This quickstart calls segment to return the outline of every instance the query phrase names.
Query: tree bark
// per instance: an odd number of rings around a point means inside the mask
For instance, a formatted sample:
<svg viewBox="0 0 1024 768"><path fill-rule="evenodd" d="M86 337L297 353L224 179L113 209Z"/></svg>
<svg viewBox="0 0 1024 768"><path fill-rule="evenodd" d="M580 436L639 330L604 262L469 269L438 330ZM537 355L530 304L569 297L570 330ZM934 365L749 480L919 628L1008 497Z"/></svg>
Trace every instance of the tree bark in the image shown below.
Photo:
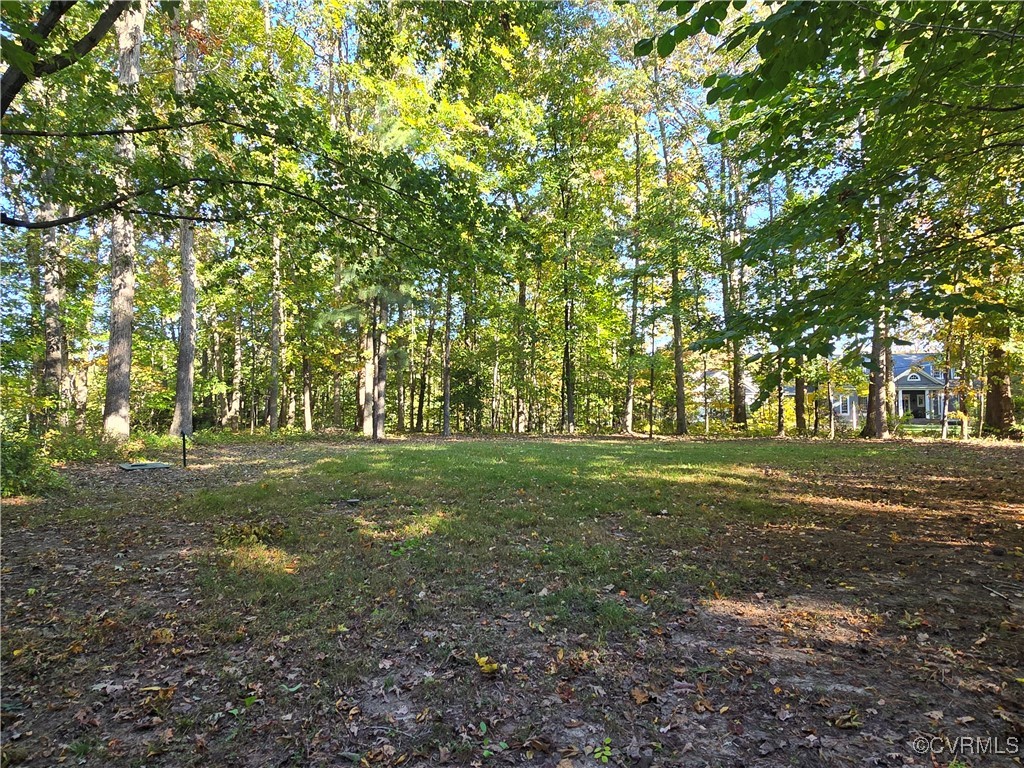
<svg viewBox="0 0 1024 768"><path fill-rule="evenodd" d="M374 400L373 396L375 364L374 357L374 325L376 321L376 298L370 304L367 317L364 323L363 336L361 390L361 422L363 436L372 437L374 427L373 416Z"/></svg>
<svg viewBox="0 0 1024 768"><path fill-rule="evenodd" d="M194 222L183 218L179 223L179 249L181 269L180 282L180 326L176 373L175 405L170 430L170 435L193 434L193 409L196 332L196 308L197 268L194 250ZM185 97L194 90L196 57L195 45L185 39L181 31L184 27L199 30L198 20L190 18L190 0L179 0L174 11L174 87L177 94ZM188 171L192 166L192 147L186 131L182 143L183 167ZM182 197L182 205L185 210L191 207L192 196L186 187Z"/></svg>
<svg viewBox="0 0 1024 768"><path fill-rule="evenodd" d="M396 362L397 368L397 392L396 403L397 431L401 433L405 432L405 413L406 387L406 370L405 359L408 355L408 343L406 340L399 349ZM405 309L404 304L400 303L398 309L398 327L404 329L405 321Z"/></svg>
<svg viewBox="0 0 1024 768"><path fill-rule="evenodd" d="M806 435L807 431L806 408L806 399L807 395L806 380L803 374L803 366L805 362L803 355L799 355L797 359L798 372L795 379L795 416L797 432L801 436Z"/></svg>
<svg viewBox="0 0 1024 768"><path fill-rule="evenodd" d="M312 379L312 372L308 355L304 352L302 356L303 405L303 431L308 433L313 431L313 416Z"/></svg>
<svg viewBox="0 0 1024 768"><path fill-rule="evenodd" d="M639 301L639 274L640 240L639 236L641 201L641 146L639 128L639 117L634 113L634 207L632 229L633 268L630 284L630 322L626 366L626 389L623 419L623 429L628 434L633 434L635 399L637 340Z"/></svg>
<svg viewBox="0 0 1024 768"><path fill-rule="evenodd" d="M272 236L271 291L270 361L269 381L269 431L274 432L278 429L281 418L281 363L283 330L281 272L281 243L279 233L275 231Z"/></svg>
<svg viewBox="0 0 1024 768"><path fill-rule="evenodd" d="M232 390L230 402L226 415L222 422L223 426L229 426L233 429L238 429L242 403L242 369L243 365L242 324L242 315L240 310L236 315L234 327L232 376Z"/></svg>
<svg viewBox="0 0 1024 768"><path fill-rule="evenodd" d="M436 318L432 302L429 311L428 326L424 354L419 382L419 393L415 424L415 431L424 432L424 411L430 372L430 367L436 323Z"/></svg>
<svg viewBox="0 0 1024 768"><path fill-rule="evenodd" d="M130 386L132 355L132 328L134 316L135 274L135 236L133 222L123 213L117 210L111 219L111 296L108 355L103 429L106 436L116 440L128 439L130 432ZM141 46L147 2L143 0L138 7L129 9L117 19L116 28L118 51L118 80L120 93L132 99L138 92ZM126 194L131 187L130 169L135 159L135 142L132 134L122 134L117 137L115 149L116 162L115 184L119 194ZM133 108L126 116L125 125L131 126L137 116Z"/></svg>
<svg viewBox="0 0 1024 768"><path fill-rule="evenodd" d="M526 400L525 395L526 355L527 350L526 337L526 322L527 300L526 280L520 275L518 282L516 330L517 346L515 353L515 408L514 431L518 434L525 433L527 426Z"/></svg>
<svg viewBox="0 0 1024 768"><path fill-rule="evenodd" d="M452 306L451 279L448 275L445 284L445 315L442 372L443 403L442 422L442 433L444 437L451 437L451 332Z"/></svg>
<svg viewBox="0 0 1024 768"><path fill-rule="evenodd" d="M332 380L332 423L334 427L340 428L343 424L343 361L342 346L343 322L339 319L335 324L335 339L331 342L335 345L335 350L332 356L333 363ZM343 264L342 255L339 250L334 257L334 270L332 294L334 301L334 311L340 310L342 303L342 292ZM335 117L333 110L331 118Z"/></svg>
<svg viewBox="0 0 1024 768"><path fill-rule="evenodd" d="M43 390L49 401L46 407L46 419L48 427L55 414L58 427L65 427L68 422L68 406L71 398L67 370L68 361L66 336L63 318L66 287L66 264L60 245L57 229L48 229L41 234L41 254L43 301L43 325L45 345L45 353L43 371ZM45 202L40 213L46 218L53 218L57 209L52 202ZM44 196L46 192L45 186L52 181L52 168L43 173Z"/></svg>
<svg viewBox="0 0 1024 768"><path fill-rule="evenodd" d="M887 400L888 381L890 377L887 368L887 331L885 315L883 310L875 323L872 340L872 355L873 369L871 373L871 387L874 393L871 411L869 417L869 435L879 439L888 439L889 433L887 415L888 411Z"/></svg>
<svg viewBox="0 0 1024 768"><path fill-rule="evenodd" d="M1015 421L1011 389L1011 371L1007 353L1002 343L998 342L990 344L987 353L987 364L986 368L987 388L985 399L985 410L984 427L1000 435L1006 435L1013 427Z"/></svg>
<svg viewBox="0 0 1024 768"><path fill-rule="evenodd" d="M373 432L372 436L374 440L382 440L385 435L386 397L387 341L387 301L381 296L377 302L379 312L375 322L374 356L375 358L373 392Z"/></svg>

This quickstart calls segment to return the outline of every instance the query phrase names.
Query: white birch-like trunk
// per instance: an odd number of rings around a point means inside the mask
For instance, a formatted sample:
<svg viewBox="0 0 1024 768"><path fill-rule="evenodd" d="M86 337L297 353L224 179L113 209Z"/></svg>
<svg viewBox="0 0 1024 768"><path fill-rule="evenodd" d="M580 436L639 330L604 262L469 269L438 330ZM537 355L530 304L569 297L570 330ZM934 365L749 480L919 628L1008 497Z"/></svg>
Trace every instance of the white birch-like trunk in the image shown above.
<svg viewBox="0 0 1024 768"><path fill-rule="evenodd" d="M134 316L135 274L135 235L132 221L122 212L116 210L111 219L111 295L105 405L103 426L105 435L116 440L128 439L130 432L130 385L132 354L132 328ZM132 98L137 92L140 75L140 55L147 1L141 0L139 6L124 13L115 24L118 52L118 81L121 94ZM130 170L135 158L135 142L132 133L117 136L115 148L115 184L119 193L127 193L131 187ZM135 120L135 110L125 115L124 125L131 126Z"/></svg>

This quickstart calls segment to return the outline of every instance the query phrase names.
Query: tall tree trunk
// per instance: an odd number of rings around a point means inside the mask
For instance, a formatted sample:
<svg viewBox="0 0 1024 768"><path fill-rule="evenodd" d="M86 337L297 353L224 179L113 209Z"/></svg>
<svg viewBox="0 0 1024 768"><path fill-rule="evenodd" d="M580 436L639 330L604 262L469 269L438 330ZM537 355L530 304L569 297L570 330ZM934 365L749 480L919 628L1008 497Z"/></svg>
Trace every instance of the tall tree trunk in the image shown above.
<svg viewBox="0 0 1024 768"><path fill-rule="evenodd" d="M381 296L378 300L378 314L375 324L374 354L375 359L373 393L373 439L382 440L385 435L387 348L387 301Z"/></svg>
<svg viewBox="0 0 1024 768"><path fill-rule="evenodd" d="M688 429L686 410L686 393L684 347L683 343L681 306L682 300L681 291L680 270L678 264L674 263L671 270L671 291L673 339L674 394L676 415L675 422L675 434L680 435L687 435ZM673 255L674 260L679 257Z"/></svg>
<svg viewBox="0 0 1024 768"><path fill-rule="evenodd" d="M370 304L364 324L363 333L361 392L361 422L363 435L367 437L373 437L373 422L374 357L374 325L376 321L376 298Z"/></svg>
<svg viewBox="0 0 1024 768"><path fill-rule="evenodd" d="M786 437L785 406L785 390L782 375L782 364L780 359L779 370L779 381L776 393L777 407L776 437Z"/></svg>
<svg viewBox="0 0 1024 768"><path fill-rule="evenodd" d="M424 410L430 373L430 368L436 324L436 318L433 303L431 303L429 312L427 333L419 385L419 394L415 424L415 431L424 432Z"/></svg>
<svg viewBox="0 0 1024 768"><path fill-rule="evenodd" d="M984 427L1000 435L1006 435L1013 427L1015 418L1011 390L1011 370L1007 353L1001 340L1008 337L1008 331L1005 327L999 329L998 340L989 345L987 352L987 364L986 368L987 388L985 398Z"/></svg>
<svg viewBox="0 0 1024 768"><path fill-rule="evenodd" d="M313 429L312 372L308 355L304 351L302 357L303 406L303 426L304 432L311 433Z"/></svg>
<svg viewBox="0 0 1024 768"><path fill-rule="evenodd" d="M872 354L871 389L874 395L869 416L870 430L869 435L879 439L885 439L889 438L887 395L887 383L890 377L887 368L887 328L884 310L881 310L875 324L872 340Z"/></svg>
<svg viewBox="0 0 1024 768"><path fill-rule="evenodd" d="M288 380L285 382L284 389L285 396L282 403L282 413L279 420L285 421L287 427L291 428L295 426L296 414L296 398L294 385L295 381L295 372L293 367L289 372Z"/></svg>
<svg viewBox="0 0 1024 768"><path fill-rule="evenodd" d="M500 376L498 346L495 340L495 353L492 371L492 392L491 403L490 426L492 431L497 432L500 427L500 408L501 404L500 389Z"/></svg>
<svg viewBox="0 0 1024 768"><path fill-rule="evenodd" d="M213 423L215 416L214 394L208 389L202 400L201 418L203 418L209 423ZM216 347L212 350L203 348L201 360L201 375L204 381L211 381L212 358L216 353Z"/></svg>
<svg viewBox="0 0 1024 768"><path fill-rule="evenodd" d="M746 213L744 201L745 195L740 188L740 177L738 165L726 156L724 144L720 165L721 196L724 202L722 268L723 318L727 327L732 327L744 309L746 289L745 284L745 269L742 263L737 264L736 251L741 242ZM733 337L728 346L731 360L730 395L733 423L745 427L747 420L747 409L745 385L745 364L742 338Z"/></svg>
<svg viewBox="0 0 1024 768"><path fill-rule="evenodd" d="M401 433L405 432L405 409L406 387L406 369L405 358L409 356L408 347L408 342L404 341L398 352L396 363L397 367L397 392L396 403L397 431ZM404 329L405 317L405 311L404 304L400 303L398 309L398 326Z"/></svg>
<svg viewBox="0 0 1024 768"><path fill-rule="evenodd" d="M281 418L281 370L282 342L283 332L281 272L281 245L279 233L275 231L272 237L272 266L270 348L269 395L269 429L271 433L278 429Z"/></svg>
<svg viewBox="0 0 1024 768"><path fill-rule="evenodd" d="M194 367L196 340L196 307L197 269L194 248L194 222L183 218L179 223L180 285L180 325L176 372L175 404L170 430L170 435L193 434ZM177 95L186 96L192 92L195 82L196 48L181 31L186 28L199 31L198 19L190 18L190 0L179 0L174 9L174 87ZM181 150L184 168L188 171L192 166L192 146L185 131ZM182 206L187 214L192 202L192 195L186 191L182 196Z"/></svg>
<svg viewBox="0 0 1024 768"><path fill-rule="evenodd" d="M233 429L238 429L242 403L242 369L243 365L242 322L242 315L240 310L235 316L233 347L232 386L230 404L222 422L223 426L229 426Z"/></svg>
<svg viewBox="0 0 1024 768"><path fill-rule="evenodd" d="M132 355L132 328L134 316L135 276L135 236L133 222L123 213L116 210L111 221L111 296L108 355L103 429L105 435L116 440L128 439L130 432L130 386ZM118 80L120 93L132 99L139 90L141 45L147 2L142 0L138 7L131 8L119 17L115 25L118 50ZM131 190L130 168L136 158L134 134L121 134L116 138L115 153L116 160L115 185L119 193L126 194ZM137 115L134 109L130 109L124 122L125 126L133 126Z"/></svg>
<svg viewBox="0 0 1024 768"><path fill-rule="evenodd" d="M803 372L803 368L805 361L803 354L797 356L797 374L795 378L795 416L797 432L802 436L807 434L806 409L807 387Z"/></svg>
<svg viewBox="0 0 1024 768"><path fill-rule="evenodd" d="M679 256L678 252L673 248L671 256L671 304L670 308L673 331L672 345L673 353L675 417L675 434L684 436L688 431L686 415L685 365L682 326L682 301ZM664 117L660 86L660 64L656 61L654 65L654 75L659 103L656 111L663 165L663 173L666 186L671 191L673 184L672 164L669 152L670 147Z"/></svg>
<svg viewBox="0 0 1024 768"><path fill-rule="evenodd" d="M57 426L64 427L68 422L68 408L70 397L67 369L68 358L63 314L64 310L66 264L60 245L57 228L51 228L41 232L41 254L43 301L43 325L45 345L45 352L42 381L44 392L50 401L46 409L46 419L49 423L55 414ZM57 208L52 202L44 202L41 208L41 216L47 220L56 218ZM43 195L47 194L46 186L52 182L53 170L48 168L43 175Z"/></svg>
<svg viewBox="0 0 1024 768"><path fill-rule="evenodd" d="M833 385L831 373L831 367L830 362L826 361L827 391L828 422L829 430L829 440L834 439L836 434L835 415L835 409L833 403Z"/></svg>
<svg viewBox="0 0 1024 768"><path fill-rule="evenodd" d="M335 338L332 343L337 346L332 357L334 369L332 373L332 422L334 427L340 428L343 424L343 371L342 373L343 359L341 339L343 331L343 322L339 319L335 325ZM342 255L340 251L335 253L334 268L333 296L335 311L340 310L342 302Z"/></svg>
<svg viewBox="0 0 1024 768"><path fill-rule="evenodd" d="M634 207L631 238L633 256L632 273L630 284L630 324L627 351L626 389L623 419L623 429L628 435L633 433L635 398L637 341L639 298L640 221L641 207L641 147L638 115L634 114Z"/></svg>
<svg viewBox="0 0 1024 768"><path fill-rule="evenodd" d="M516 325L516 335L517 343L515 353L515 408L514 431L518 434L525 433L527 426L526 399L524 395L525 386L527 345L526 340L526 322L527 300L526 280L521 275L518 280L518 293Z"/></svg>
<svg viewBox="0 0 1024 768"><path fill-rule="evenodd" d="M451 437L451 330L452 308L451 278L449 274L445 282L445 314L442 371L443 404L442 409L442 433L444 437Z"/></svg>

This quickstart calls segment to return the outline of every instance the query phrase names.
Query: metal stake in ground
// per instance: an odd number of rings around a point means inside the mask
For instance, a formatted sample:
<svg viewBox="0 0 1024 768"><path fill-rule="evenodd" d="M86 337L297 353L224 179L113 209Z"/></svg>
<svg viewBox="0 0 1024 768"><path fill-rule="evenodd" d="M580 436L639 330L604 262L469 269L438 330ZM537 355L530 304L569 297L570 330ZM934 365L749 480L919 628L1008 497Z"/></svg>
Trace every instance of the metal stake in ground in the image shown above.
<svg viewBox="0 0 1024 768"><path fill-rule="evenodd" d="M181 432L182 444L182 464L183 468L187 468L186 438L186 433L183 429Z"/></svg>

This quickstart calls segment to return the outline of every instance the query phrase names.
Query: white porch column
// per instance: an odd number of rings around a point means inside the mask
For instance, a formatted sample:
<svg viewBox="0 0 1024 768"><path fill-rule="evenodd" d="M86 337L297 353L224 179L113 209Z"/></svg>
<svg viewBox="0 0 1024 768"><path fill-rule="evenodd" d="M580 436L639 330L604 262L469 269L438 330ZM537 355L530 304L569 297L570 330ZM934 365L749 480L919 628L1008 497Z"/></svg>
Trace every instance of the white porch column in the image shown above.
<svg viewBox="0 0 1024 768"><path fill-rule="evenodd" d="M899 417L902 418L904 414L903 410L902 389L896 389L897 407L897 412Z"/></svg>
<svg viewBox="0 0 1024 768"><path fill-rule="evenodd" d="M927 419L932 419L932 392L929 390L925 390L925 415Z"/></svg>

